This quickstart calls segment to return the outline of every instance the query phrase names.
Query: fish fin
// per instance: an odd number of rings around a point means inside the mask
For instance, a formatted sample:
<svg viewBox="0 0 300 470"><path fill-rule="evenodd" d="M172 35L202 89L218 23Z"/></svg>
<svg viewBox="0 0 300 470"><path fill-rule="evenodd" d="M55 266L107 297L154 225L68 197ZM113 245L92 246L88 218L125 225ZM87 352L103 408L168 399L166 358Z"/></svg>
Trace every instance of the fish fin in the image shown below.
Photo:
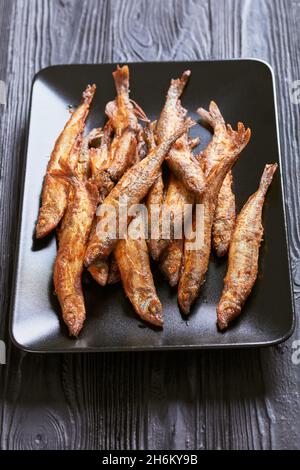
<svg viewBox="0 0 300 470"><path fill-rule="evenodd" d="M151 122L143 110L134 100L130 99L130 101L134 108L134 112L137 117L143 121L147 123Z"/></svg>
<svg viewBox="0 0 300 470"><path fill-rule="evenodd" d="M217 105L214 101L211 101L209 107L209 111L205 110L205 109L200 107L197 111L197 113L201 118L204 122L208 123L213 129L218 125L223 126L225 131L225 122L220 110Z"/></svg>
<svg viewBox="0 0 300 470"><path fill-rule="evenodd" d="M237 131L233 130L230 124L227 124L227 132L228 136L232 139L232 148L236 150L237 151L241 152L243 149L248 143L250 139L251 135L251 129L249 128L245 129L244 124L240 122L239 121Z"/></svg>
<svg viewBox="0 0 300 470"><path fill-rule="evenodd" d="M117 92L118 95L124 93L128 94L129 92L129 66L125 65L121 67L118 64L117 69L117 70L113 72L113 77L114 79Z"/></svg>

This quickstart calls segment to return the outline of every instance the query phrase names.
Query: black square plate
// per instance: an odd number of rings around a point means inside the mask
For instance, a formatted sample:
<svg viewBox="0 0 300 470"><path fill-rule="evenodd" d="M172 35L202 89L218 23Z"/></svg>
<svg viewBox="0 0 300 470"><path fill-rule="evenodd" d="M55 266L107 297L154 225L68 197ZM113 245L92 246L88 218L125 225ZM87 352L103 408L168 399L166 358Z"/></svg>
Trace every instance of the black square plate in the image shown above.
<svg viewBox="0 0 300 470"><path fill-rule="evenodd" d="M18 252L15 274L15 288L12 301L11 334L13 341L22 349L38 352L62 352L239 347L268 345L284 341L293 331L294 319L283 198L280 174L278 170L267 197L264 212L265 239L261 248L258 280L243 310L241 317L224 333L218 332L216 326L216 306L222 290L223 279L226 269L226 259L218 260L212 255L206 282L188 320L183 318L178 309L176 295L159 273L154 274L158 292L164 307L165 325L163 331L157 331L142 323L135 314L120 285L100 288L93 280L85 286L87 312L88 317L78 340L69 338L65 327L61 321L59 305L53 293L52 270L56 249L56 241L53 235L40 242L34 241L34 229L38 212L42 182L49 156L56 138L68 118L68 105L77 105L82 91L88 83L97 83L97 92L88 122L89 128L104 124L104 105L116 95L111 74L116 64L96 65L62 65L46 68L38 73L33 83L26 167L24 181L23 203L20 221ZM211 99L217 102L226 120L234 125L240 120L252 129L252 139L234 169L235 189L238 209L256 189L265 164L269 162L280 162L273 77L270 67L263 62L255 60L229 60L221 61L154 63L136 63L130 65L131 79L131 97L140 104L151 119L157 118L163 105L170 79L178 76L186 69L192 70L191 78L182 99L183 104L196 120L195 110L200 106L207 108ZM211 137L210 131L196 125L191 133L201 136L201 148L205 147Z"/></svg>

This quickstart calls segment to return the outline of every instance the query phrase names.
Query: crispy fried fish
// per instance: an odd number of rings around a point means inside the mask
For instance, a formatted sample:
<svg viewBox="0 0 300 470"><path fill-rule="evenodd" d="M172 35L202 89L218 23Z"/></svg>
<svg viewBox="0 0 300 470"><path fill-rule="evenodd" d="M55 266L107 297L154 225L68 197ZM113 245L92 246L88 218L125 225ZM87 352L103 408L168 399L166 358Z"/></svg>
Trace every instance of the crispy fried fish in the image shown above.
<svg viewBox="0 0 300 470"><path fill-rule="evenodd" d="M64 174L73 172L77 165L78 148L81 144L82 135L86 119L89 112L90 105L96 89L95 85L88 85L82 96L82 103L72 114L70 118L56 142L49 161L42 191L42 203L40 208L38 220L36 228L36 237L41 238L49 234L59 223L66 209L67 205L68 193L69 185L66 179L56 177L57 173Z"/></svg>
<svg viewBox="0 0 300 470"><path fill-rule="evenodd" d="M128 66L119 67L119 65L113 75L117 92L117 96L115 100L107 104L106 111L109 120L104 129L100 147L91 149L91 165L93 180L97 185L99 192L99 202L103 202L106 197L126 170L137 161L140 141L140 128L137 117L138 116L145 120L148 120L141 109L129 99L129 70ZM101 285L105 285L108 279L109 266L107 261L101 260L96 260L93 264L89 266L88 270L96 281ZM96 221L91 233L95 235ZM111 143L111 135L114 131L114 137Z"/></svg>
<svg viewBox="0 0 300 470"><path fill-rule="evenodd" d="M102 201L110 191L114 185L113 181L107 176L106 170L110 164L110 151L109 153L111 139L112 127L110 121L108 121L104 128L101 138L100 145L97 147L93 147L88 149L90 159L91 177L92 181L96 186L98 190L98 203ZM99 285L104 286L106 285L108 279L109 269L109 265L108 260L97 259L87 268L93 278ZM91 230L91 233L94 233L96 229L96 216L95 214Z"/></svg>
<svg viewBox="0 0 300 470"><path fill-rule="evenodd" d="M193 205L194 201L194 194L187 189L175 176L171 174L169 180L168 187L164 204L164 209L162 213L162 217L168 225L170 221L170 235L165 233L164 223L162 223L162 238L159 245L160 251L160 268L168 280L171 286L177 285L181 272L183 256L183 233L182 228L186 210L188 205ZM176 234L176 230L180 231Z"/></svg>
<svg viewBox="0 0 300 470"><path fill-rule="evenodd" d="M129 167L136 161L136 155L138 151L140 128L138 121L138 117L147 121L147 119L141 108L129 98L129 70L128 66L119 67L119 65L113 75L117 92L117 96L115 100L108 103L105 110L109 119L104 129L100 147L91 149L91 166L93 178L97 185L99 190L100 201L102 202L109 193L115 184ZM114 135L111 143L112 132Z"/></svg>
<svg viewBox="0 0 300 470"><path fill-rule="evenodd" d="M203 189L205 184L203 172L190 151L193 145L198 145L200 139L189 140L186 132L171 149L166 159L172 171L168 184L164 204L165 215L160 212L159 230L160 228L160 238L155 247L154 259L158 259L161 254L166 248L173 237L174 232L182 227L183 213L184 204L189 204L193 202L193 193L188 189L189 184L187 179L183 181L182 178L188 178L193 174L196 179ZM184 121L186 114L186 110L181 106L180 97L190 75L190 71L185 71L180 79L172 80L167 96L166 102L156 126L156 133L159 140L169 136L175 126L181 125ZM170 233L162 234L162 219L164 215L169 222ZM174 166L175 162L179 163L183 169L187 164L187 173L179 173ZM178 248L178 243L173 246ZM195 185L192 189L195 190Z"/></svg>
<svg viewBox="0 0 300 470"><path fill-rule="evenodd" d="M144 320L154 325L162 327L163 323L162 312L162 305L157 295L150 267L149 257L147 244L142 233L138 239L134 239L130 238L119 240L114 252L115 257L117 261L124 289L126 294L130 300L137 314ZM136 223L135 219L130 223Z"/></svg>
<svg viewBox="0 0 300 470"><path fill-rule="evenodd" d="M149 251L153 259L158 259L161 250L160 246L161 242L161 211L164 200L165 192L163 177L161 167L160 169L156 181L154 182L149 191L146 198L146 204L148 216L148 223L149 237L147 241L148 245ZM145 129L145 138L148 146L148 150L151 151L155 149L156 145L154 135L156 124L155 122Z"/></svg>
<svg viewBox="0 0 300 470"><path fill-rule="evenodd" d="M91 161L91 151L96 149L94 147L90 148L90 145L94 142L98 141L102 137L103 133L101 128L96 128L91 131L83 138L80 146L78 150L79 155L76 168L72 172L78 179L82 180L86 180L92 176Z"/></svg>
<svg viewBox="0 0 300 470"><path fill-rule="evenodd" d="M99 202L101 203L109 193L113 187L115 183L109 176L109 171L116 154L110 151L111 136L112 128L110 121L109 120L104 129L100 146L97 148L90 148L90 158L92 177L98 188L99 194ZM88 270L96 282L103 286L108 283L111 284L118 282L120 277L116 263L112 254L111 260L107 260L98 258L88 267ZM141 133L140 129L137 129L137 138L136 155L132 154L128 161L128 166L139 159L139 154L142 150L142 146L144 142L141 138ZM96 215L95 217L91 233L94 234L96 227Z"/></svg>
<svg viewBox="0 0 300 470"><path fill-rule="evenodd" d="M182 226L184 217L184 213L187 205L192 205L194 202L194 194L185 187L182 182L177 179L172 173L169 179L168 186L164 203L164 210L167 211L168 217L170 217L170 239L178 238L182 232ZM178 236L176 236L176 232L178 229Z"/></svg>
<svg viewBox="0 0 300 470"><path fill-rule="evenodd" d="M59 233L59 247L54 266L54 285L62 310L62 314L64 321L68 327L71 336L77 336L82 328L86 315L83 292L82 291L81 278L84 265L83 261L87 241L97 204L98 196L98 191L94 184L87 181L81 181L77 178L72 178L68 198L68 205Z"/></svg>
<svg viewBox="0 0 300 470"><path fill-rule="evenodd" d="M227 147L220 162L213 167L208 176L206 190L197 202L203 205L204 212L203 229L203 243L198 247L191 248L189 244L192 240L185 240L184 259L184 269L179 282L178 293L178 301L183 313L188 314L192 305L199 293L200 288L203 283L208 267L209 259L211 248L211 231L219 192L225 176L232 167L242 150L248 142L251 134L250 129L245 130L243 124L239 122L237 131L233 131L228 125L228 135L231 139L227 139ZM192 225L193 231L196 231L195 218Z"/></svg>
<svg viewBox="0 0 300 470"><path fill-rule="evenodd" d="M258 266L259 250L263 235L262 216L262 211L267 191L272 181L275 172L277 168L277 164L269 164L265 166L258 190L250 197L242 209L238 216L229 251L229 258L227 274L224 280L224 288L217 309L218 325L221 330L226 329L231 321L240 315L242 307L249 295L256 280L258 271Z"/></svg>
<svg viewBox="0 0 300 470"><path fill-rule="evenodd" d="M232 173L230 170L225 178L220 190L216 207L212 232L213 246L217 256L223 256L227 253L234 228L236 215L235 202L235 196L232 190ZM209 112L200 107L197 112L205 122L209 124L214 129L214 134L212 139L202 154L205 160L206 173L207 175L214 165L222 159L226 148L228 138L226 124L216 103L212 101L209 107Z"/></svg>
<svg viewBox="0 0 300 470"><path fill-rule="evenodd" d="M103 131L100 128L94 129L86 136L83 139L80 151L80 154L75 172L76 178L83 181L91 177L91 181L97 186L99 193L101 188L103 188L101 178L99 177L101 169L107 164L109 143L110 139L111 129L108 122ZM88 269L93 278L102 286L106 285L108 277L109 266L106 260L96 260ZM92 223L92 230L94 228Z"/></svg>
<svg viewBox="0 0 300 470"><path fill-rule="evenodd" d="M100 230L96 230L90 238L86 252L85 259L86 266L89 266L97 257L106 258L113 250L119 238L123 237L130 219L127 212L124 217L120 217L119 210L124 209L119 205L126 202L128 208L138 203L143 199L158 176L160 167L166 155L175 141L194 124L191 120L187 120L185 124L178 129L174 134L167 139L163 141L140 162L130 168L113 189L104 201L104 209L98 217L97 221L100 226Z"/></svg>
<svg viewBox="0 0 300 470"><path fill-rule="evenodd" d="M172 148L166 158L167 163L172 172L189 190L198 194L202 193L205 187L205 178L202 170L190 150L187 134L184 134ZM170 136L186 116L186 110L182 107L179 99L182 94L191 72L186 70L179 79L171 80L171 84L167 93L166 102L156 126L156 133L159 142Z"/></svg>
<svg viewBox="0 0 300 470"><path fill-rule="evenodd" d="M181 274L183 262L184 241L184 237L171 240L161 239L159 247L160 248L159 255L161 252L159 263L160 261L160 268L172 287L176 286L178 284ZM164 207L169 208L172 217L171 224L171 228L175 229L178 224L177 220L182 221L185 215L184 212L187 204L193 205L194 199L194 195L178 180L172 175L171 176L168 183L167 195ZM199 137L194 139L189 139L189 144L190 148L197 146L200 141ZM178 223L182 226L181 222Z"/></svg>
<svg viewBox="0 0 300 470"><path fill-rule="evenodd" d="M135 156L137 152L138 138L138 133L140 129L138 122L138 117L148 121L142 110L129 98L129 69L127 65L125 66L117 68L113 75L117 92L117 96L115 100L108 103L105 111L110 121L115 134L110 149L110 164L106 169L107 177L115 184L128 168L135 160Z"/></svg>

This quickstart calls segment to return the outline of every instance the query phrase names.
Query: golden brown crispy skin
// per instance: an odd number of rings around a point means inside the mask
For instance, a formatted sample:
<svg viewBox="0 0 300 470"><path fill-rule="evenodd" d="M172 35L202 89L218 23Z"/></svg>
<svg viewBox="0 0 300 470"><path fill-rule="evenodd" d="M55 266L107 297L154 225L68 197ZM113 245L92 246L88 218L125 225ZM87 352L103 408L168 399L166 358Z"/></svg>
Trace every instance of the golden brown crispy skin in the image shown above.
<svg viewBox="0 0 300 470"><path fill-rule="evenodd" d="M106 107L106 113L111 121L115 132L117 135L121 135L127 128L135 130L138 123L133 103L129 97L129 67L125 65L121 67L119 65L114 73L113 71L113 76L117 93L117 96L115 100L108 103Z"/></svg>
<svg viewBox="0 0 300 470"><path fill-rule="evenodd" d="M99 285L104 286L107 284L109 272L109 260L105 259L96 258L87 269L93 278ZM97 218L95 213L92 225L90 232L90 237L92 237L95 233L96 230ZM98 193L98 203L99 201L99 191Z"/></svg>
<svg viewBox="0 0 300 470"><path fill-rule="evenodd" d="M119 206L122 199L127 198L127 204L128 208L138 203L144 198L158 176L160 167L165 157L173 143L194 123L187 119L187 122L181 127L170 137L162 142L159 146L149 153L147 157L129 169L113 189L104 201L105 207L114 209L114 213L110 210L104 212L98 216L97 221L100 226L101 230L97 230L90 238L86 252L85 261L87 267L99 256L102 258L107 258L114 248L119 238L123 237L130 219L131 218L127 215L120 224L119 210Z"/></svg>
<svg viewBox="0 0 300 470"><path fill-rule="evenodd" d="M86 135L82 140L81 145L78 149L79 155L76 168L72 172L78 179L83 180L87 180L92 175L91 166L91 151L96 149L90 147L91 143L97 141L102 138L103 133L100 128L95 128Z"/></svg>
<svg viewBox="0 0 300 470"><path fill-rule="evenodd" d="M145 238L141 237L138 240L128 239L119 240L114 252L118 265L124 289L126 294L130 300L137 314L144 320L152 324L160 327L163 325L162 310L162 306L158 297L156 291L150 267L149 257L147 245Z"/></svg>
<svg viewBox="0 0 300 470"><path fill-rule="evenodd" d="M183 258L183 250L184 246L183 241L183 237L174 239L174 232L180 223L181 227L184 216L185 205L189 204L192 205L194 202L194 194L185 187L182 182L176 179L176 177L171 174L169 179L166 197L164 202L164 206L170 213L170 217L171 239L162 239L160 245L160 252L161 256L160 261L160 268L168 280L170 285L174 286L178 284L181 274Z"/></svg>
<svg viewBox="0 0 300 470"><path fill-rule="evenodd" d="M110 149L111 155L111 164L106 171L111 181L117 182L131 164L132 160L133 160L137 150L137 143L136 132L130 129L126 129L122 134L122 135L114 138Z"/></svg>
<svg viewBox="0 0 300 470"><path fill-rule="evenodd" d="M110 150L110 164L106 169L107 175L112 182L117 182L134 160L137 150L139 126L137 118L137 114L143 113L140 108L136 111L137 106L133 104L129 97L129 69L126 64L125 66L117 68L113 75L117 92L117 96L115 100L108 103L106 107L106 113L110 121L115 134Z"/></svg>
<svg viewBox="0 0 300 470"><path fill-rule="evenodd" d="M146 200L146 204L148 215L148 223L149 237L147 241L148 245L149 251L153 259L158 259L159 255L161 251L160 247L161 239L161 211L164 200L165 191L164 190L164 183L161 169L160 169L156 180L148 192ZM145 139L147 143L149 151L153 151L156 146L154 134L156 123L155 122L145 129Z"/></svg>
<svg viewBox="0 0 300 470"><path fill-rule="evenodd" d="M98 188L99 194L99 202L101 203L109 193L113 187L114 183L109 174L112 164L111 160L115 158L116 154L110 151L110 146L112 126L109 120L104 129L100 147L94 149L90 149L91 161L92 177ZM88 270L92 276L100 285L113 284L119 281L120 279L118 268L114 259L108 260L97 258L88 268ZM139 128L137 131L137 138L136 155L132 154L128 161L128 165L130 165L139 158L138 152L141 151L142 144L143 142L140 135L141 132ZM92 229L91 234L94 234L96 227L96 215Z"/></svg>
<svg viewBox="0 0 300 470"><path fill-rule="evenodd" d="M147 210L148 214L148 225L150 237L149 236L148 243L149 251L153 259L157 260L159 257L162 250L161 246L160 246L162 242L161 237L161 214L162 206L164 202L164 184L161 169L158 177L150 189L147 196L146 203Z"/></svg>
<svg viewBox="0 0 300 470"><path fill-rule="evenodd" d="M234 228L236 215L235 200L235 196L232 190L232 172L230 171L226 176L220 190L214 218L213 231L213 246L217 256L223 256L227 253ZM206 173L207 175L214 165L222 159L225 151L226 153L227 129L223 117L215 102L211 101L209 108L209 112L200 107L197 112L205 122L206 122L213 128L214 132L213 138L202 154L205 160L206 166Z"/></svg>
<svg viewBox="0 0 300 470"><path fill-rule="evenodd" d="M113 75L117 92L117 96L115 100L108 103L106 107L106 113L109 119L104 129L102 140L99 148L91 149L91 166L93 178L98 187L100 200L102 202L109 193L115 184L129 167L136 161L136 156L138 149L140 129L140 125L138 124L137 115L146 118L141 109L129 99L129 70L128 66L119 67L119 65ZM115 134L111 143L111 137L112 131Z"/></svg>
<svg viewBox="0 0 300 470"><path fill-rule="evenodd" d="M164 205L165 210L170 212L170 233L171 237L163 236L162 229L162 218L164 215L160 211L160 218L158 228L160 231L160 238L155 245L154 259L158 259L162 252L165 250L173 236L174 231L179 230L182 225L184 204L193 203L193 193L187 189L188 185L177 178L176 170L171 176L168 183ZM179 98L182 93L189 76L190 72L186 70L180 79L172 80L168 93L166 103L156 127L156 133L159 139L168 137L173 128L177 125L182 125L186 114L186 110L181 105ZM197 172L201 174L201 178L203 178L203 172L194 158L191 152L192 145L186 133L179 139L169 152L168 158L178 161L186 162L193 161L192 169L196 165ZM200 142L196 139L197 144Z"/></svg>
<svg viewBox="0 0 300 470"><path fill-rule="evenodd" d="M188 314L191 306L198 295L206 274L208 267L211 245L211 232L218 195L225 176L232 167L242 150L248 142L251 134L250 129L245 130L243 123L238 123L238 131L234 131L228 125L228 136L226 152L224 150L223 159L213 167L208 176L206 190L197 202L203 204L204 214L204 234L203 244L196 249L190 249L188 244L192 240L185 240L184 259L184 269L179 282L178 293L178 301L183 313ZM195 230L195 219L193 222L193 230Z"/></svg>
<svg viewBox="0 0 300 470"><path fill-rule="evenodd" d="M81 277L84 265L83 262L86 244L96 208L98 195L97 189L95 185L89 182L83 181L73 178L70 187L68 205L59 233L59 247L54 266L54 286L62 309L62 313L64 321L68 327L71 336L77 336L82 328L86 315L81 282Z"/></svg>
<svg viewBox="0 0 300 470"><path fill-rule="evenodd" d="M265 166L258 190L249 198L238 216L229 251L229 260L227 273L224 282L224 287L222 295L217 308L218 325L221 330L226 329L231 321L240 315L242 307L250 293L257 277L258 267L259 250L263 235L262 216L262 211L266 194L275 172L277 168L277 164L269 164Z"/></svg>
<svg viewBox="0 0 300 470"><path fill-rule="evenodd" d="M187 135L184 135L172 148L166 158L166 161L173 174L191 191L201 195L205 186L205 178L202 170L190 150ZM190 71L185 71L180 79L171 80L171 84L166 97L166 102L156 126L156 133L159 142L170 136L186 116L186 110L182 107L179 99L184 89L190 75Z"/></svg>
<svg viewBox="0 0 300 470"><path fill-rule="evenodd" d="M176 286L178 284L181 274L182 265L183 259L183 251L184 243L183 239L180 239L171 241L162 254L160 260L160 268L163 273L172 287Z"/></svg>
<svg viewBox="0 0 300 470"><path fill-rule="evenodd" d="M110 121L108 121L104 128L102 137L101 142L99 147L93 147L89 149L91 172L92 180L98 188L99 194L99 202L102 202L109 193L113 187L114 183L107 172L108 169L111 165L113 156L110 150L112 127Z"/></svg>
<svg viewBox="0 0 300 470"><path fill-rule="evenodd" d="M100 147L90 150L91 154L91 167L93 179L97 186L99 191L99 202L103 202L116 183L128 168L136 161L140 142L140 128L136 114L141 115L143 111L136 105L134 106L129 98L129 70L128 66L119 67L119 65L113 75L117 92L117 96L115 100L107 104L106 111L109 120L105 127ZM94 279L102 285L110 277L105 275L109 271L109 265L103 260L97 260L88 269ZM95 230L92 230L91 235L96 237ZM111 143L111 136L113 130L114 137Z"/></svg>
<svg viewBox="0 0 300 470"><path fill-rule="evenodd" d="M92 181L94 182L98 189L98 202L101 202L111 190L114 184L108 176L106 172L110 165L110 159L111 155L109 151L110 147L112 128L110 121L108 121L103 130L99 147L89 148L89 152L91 172ZM104 286L106 285L108 279L109 265L107 260L96 259L89 267L88 270L93 278L99 285ZM92 226L91 233L94 233L96 229L96 216L95 214Z"/></svg>
<svg viewBox="0 0 300 470"><path fill-rule="evenodd" d="M86 119L89 111L90 105L96 89L95 85L89 85L83 94L81 105L73 112L70 118L56 142L49 161L42 191L42 203L40 208L38 220L36 228L36 237L41 238L49 234L59 223L66 209L67 203L69 185L65 179L53 177L52 174L68 174L73 173L77 165L77 160L78 154L77 149L80 145Z"/></svg>
<svg viewBox="0 0 300 470"><path fill-rule="evenodd" d="M221 187L218 197L218 200L215 212L212 233L212 240L214 249L217 256L222 257L228 252L235 224L236 216L236 209L235 196L232 190L232 184L233 180L232 173L230 170L226 176Z"/></svg>
<svg viewBox="0 0 300 470"><path fill-rule="evenodd" d="M178 283L181 273L183 254L183 232L180 237L180 231L174 240L174 231L177 229L182 228L184 217L185 206L188 204L192 205L194 202L194 194L187 189L176 177L171 174L170 177L166 197L164 203L164 208L170 212L170 218L171 238L161 238L159 247L160 249L159 255L161 255L160 264L161 269L169 281L170 285L174 286ZM168 216L163 216L167 222L168 220Z"/></svg>
<svg viewBox="0 0 300 470"><path fill-rule="evenodd" d="M182 228L184 216L185 206L189 204L190 205L194 203L194 194L189 191L175 176L171 174L169 179L167 191L164 203L164 208L170 215L170 229L171 241L174 237L179 238L180 233L182 233ZM176 237L176 232L178 229L178 236ZM170 240L166 240L167 244L168 244Z"/></svg>

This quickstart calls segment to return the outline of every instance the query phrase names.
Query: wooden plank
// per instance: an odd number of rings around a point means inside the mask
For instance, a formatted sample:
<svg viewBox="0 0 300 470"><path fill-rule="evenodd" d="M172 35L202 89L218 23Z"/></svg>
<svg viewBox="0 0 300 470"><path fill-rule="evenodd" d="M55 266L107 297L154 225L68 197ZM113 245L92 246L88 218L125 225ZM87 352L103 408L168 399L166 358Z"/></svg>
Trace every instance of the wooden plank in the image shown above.
<svg viewBox="0 0 300 470"><path fill-rule="evenodd" d="M299 368L291 362L292 349L290 340L282 346L261 350L115 354L61 355L43 356L23 353L10 345L8 349L8 365L0 367L1 419L1 447L5 449L79 448L112 449L121 448L178 449L211 448L258 449L299 448L300 429ZM226 57L255 56L268 60L274 66L277 80L282 150L286 177L287 208L291 229L291 251L297 298L300 289L299 232L297 222L299 215L299 106L293 105L289 97L289 81L300 79L299 36L300 2L284 0L214 0L114 1L80 0L16 0L5 2L0 22L1 42L0 67L1 79L9 80L8 104L0 118L1 179L0 184L0 238L1 268L0 273L1 337L7 337L7 314L12 272L12 262L16 237L16 212L19 206L20 183L29 105L30 83L35 72L48 65L57 63L156 60L189 60ZM293 337L299 339L299 328Z"/></svg>

